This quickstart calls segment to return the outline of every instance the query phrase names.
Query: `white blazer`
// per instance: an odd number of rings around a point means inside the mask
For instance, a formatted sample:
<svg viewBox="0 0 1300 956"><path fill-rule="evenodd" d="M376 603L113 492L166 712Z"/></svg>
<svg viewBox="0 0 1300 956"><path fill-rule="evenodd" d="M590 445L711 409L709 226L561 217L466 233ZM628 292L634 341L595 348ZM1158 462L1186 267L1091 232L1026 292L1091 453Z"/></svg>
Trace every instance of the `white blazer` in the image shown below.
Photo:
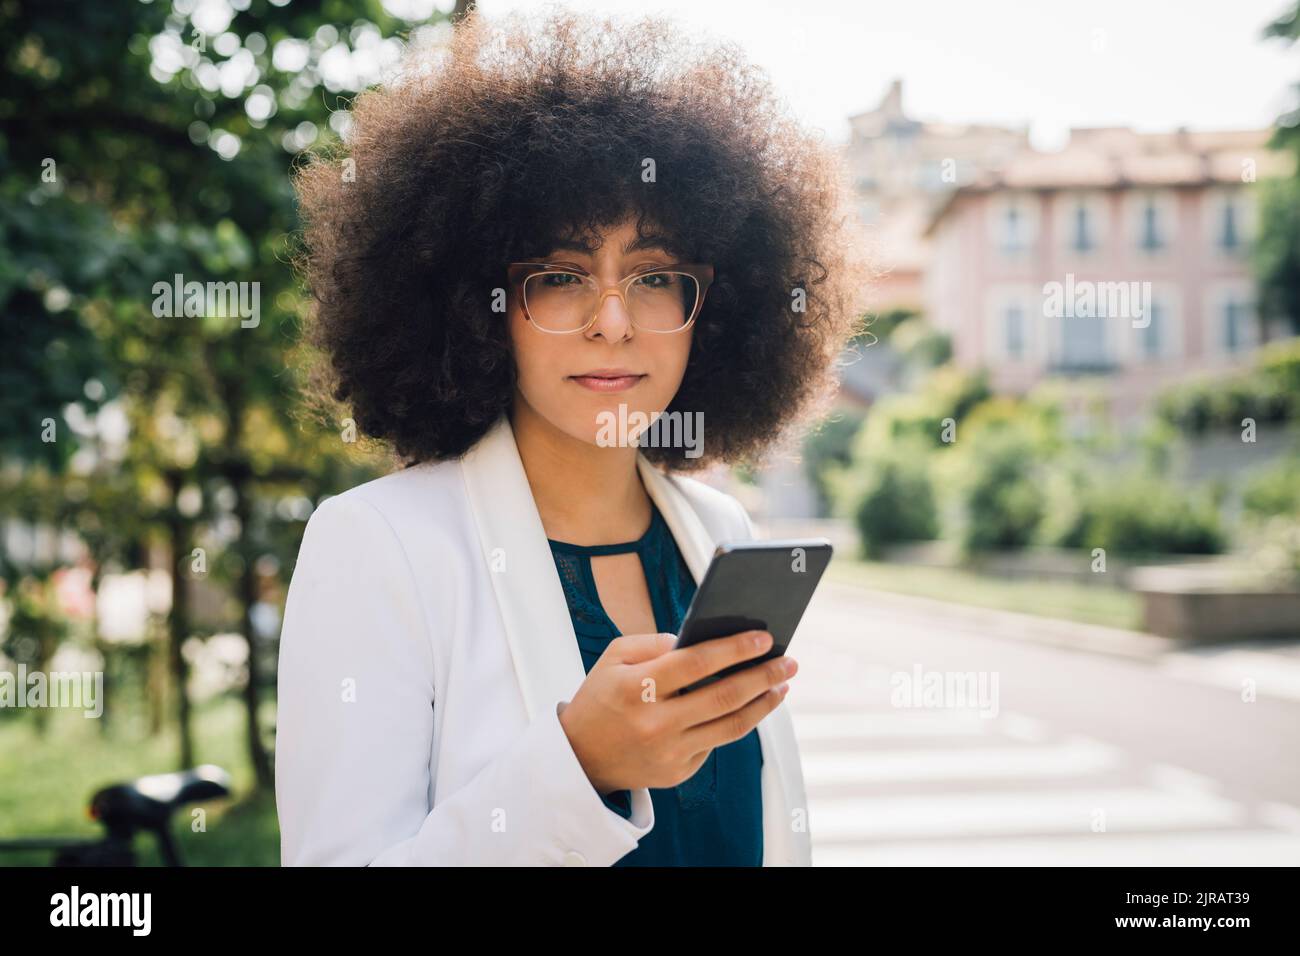
<svg viewBox="0 0 1300 956"><path fill-rule="evenodd" d="M283 865L610 865L631 851L655 823L648 789L633 790L630 820L606 807L582 769L558 720L557 706L571 699L585 674L564 594L507 418L502 418L462 460L420 464L354 488L321 503L307 525L288 595L280 646L275 771ZM759 723L765 866L811 864L803 772L788 709L783 703ZM639 454L637 468L698 583L718 541L754 537L749 517L735 498L693 479L662 473Z"/></svg>

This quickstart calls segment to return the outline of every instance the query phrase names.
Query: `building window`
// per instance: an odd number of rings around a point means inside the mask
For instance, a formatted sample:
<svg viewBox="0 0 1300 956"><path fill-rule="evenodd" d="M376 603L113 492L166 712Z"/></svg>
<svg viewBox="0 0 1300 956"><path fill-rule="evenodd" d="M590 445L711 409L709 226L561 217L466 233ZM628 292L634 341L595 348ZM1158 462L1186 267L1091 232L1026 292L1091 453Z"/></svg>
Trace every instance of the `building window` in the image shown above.
<svg viewBox="0 0 1300 956"><path fill-rule="evenodd" d="M1025 312L1019 304L1011 304L1006 307L1004 314L1004 341L1005 353L1008 358L1019 360L1024 358L1025 352Z"/></svg>
<svg viewBox="0 0 1300 956"><path fill-rule="evenodd" d="M986 220L990 245L1002 255L1009 258L1019 258L1032 249L1038 239L1039 217L1041 198L1035 194L1027 194L1009 191L991 195L986 208Z"/></svg>
<svg viewBox="0 0 1300 956"><path fill-rule="evenodd" d="M1008 205L1004 211L1002 225L1002 250L1007 253L1012 253L1023 251L1026 247L1023 214L1017 205Z"/></svg>
<svg viewBox="0 0 1300 956"><path fill-rule="evenodd" d="M1066 369L1085 370L1109 367L1109 354L1106 341L1106 324L1108 320L1105 316L1067 316L1062 319L1061 338L1061 366Z"/></svg>
<svg viewBox="0 0 1300 956"><path fill-rule="evenodd" d="M1094 192L1067 192L1059 195L1053 203L1057 229L1062 250L1069 254L1088 256L1096 252L1102 245L1105 232L1105 220L1107 205L1111 200L1108 196Z"/></svg>
<svg viewBox="0 0 1300 956"><path fill-rule="evenodd" d="M1087 252L1093 249L1095 245L1091 227L1088 207L1081 203L1074 208L1072 224L1072 248L1077 252Z"/></svg>
<svg viewBox="0 0 1300 956"><path fill-rule="evenodd" d="M1144 251L1151 252L1158 251L1164 247L1164 241L1159 222L1159 210L1154 200L1148 198L1143 205L1141 212L1141 230L1139 244Z"/></svg>
<svg viewBox="0 0 1300 956"><path fill-rule="evenodd" d="M1126 229L1126 241L1135 250L1143 255L1152 257L1168 254L1177 238L1175 233L1178 213L1178 197L1168 189L1135 191L1126 193L1122 201L1125 209Z"/></svg>
<svg viewBox="0 0 1300 956"><path fill-rule="evenodd" d="M1160 358L1164 347L1166 332L1165 310L1160 303L1153 301L1148 304L1149 316L1149 322L1145 328L1139 330L1140 336L1139 340L1142 358L1148 361L1154 361Z"/></svg>
<svg viewBox="0 0 1300 956"><path fill-rule="evenodd" d="M1230 200L1225 202L1222 208L1219 237L1220 248L1228 252L1234 252L1239 250L1241 243L1236 203Z"/></svg>
<svg viewBox="0 0 1300 956"><path fill-rule="evenodd" d="M1223 304L1223 338L1222 343L1225 350L1230 353L1239 351L1247 345L1250 337L1248 323L1250 319L1248 305L1235 296L1230 296Z"/></svg>
<svg viewBox="0 0 1300 956"><path fill-rule="evenodd" d="M1235 258L1245 255L1252 245L1255 224L1253 200L1244 190L1232 188L1222 188L1209 193L1205 210L1206 234L1207 240L1217 254Z"/></svg>

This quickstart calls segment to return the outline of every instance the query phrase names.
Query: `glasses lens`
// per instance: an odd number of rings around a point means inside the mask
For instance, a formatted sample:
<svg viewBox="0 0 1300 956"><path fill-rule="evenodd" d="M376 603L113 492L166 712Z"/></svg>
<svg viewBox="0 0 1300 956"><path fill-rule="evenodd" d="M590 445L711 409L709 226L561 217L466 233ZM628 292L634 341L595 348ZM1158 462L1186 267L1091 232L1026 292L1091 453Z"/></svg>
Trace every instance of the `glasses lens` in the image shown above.
<svg viewBox="0 0 1300 956"><path fill-rule="evenodd" d="M629 287L627 299L634 323L643 328L655 331L673 331L685 325L693 313L698 295L698 284L695 278L688 274L672 272L658 272L638 277Z"/></svg>
<svg viewBox="0 0 1300 956"><path fill-rule="evenodd" d="M588 277L574 273L551 271L530 275L524 283L524 303L533 321L547 331L570 332L583 328L596 312L600 298L595 283ZM632 322L636 327L658 332L670 332L682 328L690 319L698 298L698 281L689 274L673 272L657 272L640 276L629 285L626 300Z"/></svg>
<svg viewBox="0 0 1300 956"><path fill-rule="evenodd" d="M594 285L578 274L561 272L544 272L529 276L524 285L524 303L533 321L546 330L561 332L573 331L582 328L594 312L599 297Z"/></svg>

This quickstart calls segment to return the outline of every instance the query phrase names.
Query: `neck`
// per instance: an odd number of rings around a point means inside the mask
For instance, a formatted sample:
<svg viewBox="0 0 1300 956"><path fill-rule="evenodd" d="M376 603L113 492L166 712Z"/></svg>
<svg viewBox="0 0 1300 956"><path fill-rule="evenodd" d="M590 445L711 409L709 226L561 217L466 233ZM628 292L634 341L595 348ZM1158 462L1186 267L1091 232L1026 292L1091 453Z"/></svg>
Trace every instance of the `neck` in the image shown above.
<svg viewBox="0 0 1300 956"><path fill-rule="evenodd" d="M651 502L637 471L637 447L601 447L570 436L539 415L517 392L509 416L518 451L546 534L550 538L584 546L619 543L640 537L650 522Z"/></svg>

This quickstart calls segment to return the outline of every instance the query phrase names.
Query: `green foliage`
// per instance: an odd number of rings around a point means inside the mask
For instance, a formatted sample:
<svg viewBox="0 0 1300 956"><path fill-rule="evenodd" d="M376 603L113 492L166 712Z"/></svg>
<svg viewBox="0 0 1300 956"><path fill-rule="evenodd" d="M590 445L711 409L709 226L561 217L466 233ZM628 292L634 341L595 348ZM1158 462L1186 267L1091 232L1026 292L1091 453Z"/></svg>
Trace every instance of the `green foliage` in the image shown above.
<svg viewBox="0 0 1300 956"><path fill-rule="evenodd" d="M1032 539L1043 510L1043 496L1033 478L1038 463L1056 455L1060 442L1059 410L1050 398L1032 401L992 396L985 377L944 365L927 376L918 392L888 397L872 407L854 442L849 466L831 476L830 483L837 512L852 517L859 528L867 555L877 554L885 544L933 539L952 516L960 527L947 528L969 551L1022 547Z"/></svg>
<svg viewBox="0 0 1300 956"><path fill-rule="evenodd" d="M1187 490L1151 474L1140 472L1078 483L1072 498L1072 509L1059 525L1060 530L1048 542L1062 547L1086 549L1103 548L1110 554L1139 556L1161 554L1214 554L1224 551L1226 540L1214 498L1207 493L1189 494Z"/></svg>
<svg viewBox="0 0 1300 956"><path fill-rule="evenodd" d="M917 369L933 369L944 365L950 361L953 353L951 337L946 333L941 332L917 318L898 327L889 340L891 346L910 367Z"/></svg>
<svg viewBox="0 0 1300 956"><path fill-rule="evenodd" d="M1061 410L1054 397L1049 392L1029 398L1020 398L1003 395L993 396L977 405L966 415L962 425L962 440L973 439L976 443L987 434L997 431L1013 431L1030 447L1035 460L1044 461L1054 458L1064 446Z"/></svg>
<svg viewBox="0 0 1300 956"><path fill-rule="evenodd" d="M958 542L965 554L1022 548L1036 542L1071 548L1104 548L1116 554L1220 553L1228 544L1214 487L1190 493L1157 473L1171 459L1179 429L1163 418L1135 438L1100 433L1083 439L1066 436L1059 395L1047 387L1028 397L991 396L982 379L944 367L926 379L918 393L891 397L872 408L854 443L850 465L831 481L839 513L854 517L870 556L887 543L933 538L939 531ZM1233 379L1234 388L1203 395L1228 410L1213 413L1245 416L1241 409L1260 411L1241 390L1254 381L1271 395L1294 394L1300 381L1298 343L1283 343L1262 353L1254 377ZM1248 493L1248 508L1264 511L1294 508L1300 477L1294 467L1259 479ZM1145 465L1135 473L1112 474L1117 465L1136 450ZM942 441L944 418L955 424L952 443Z"/></svg>
<svg viewBox="0 0 1300 956"><path fill-rule="evenodd" d="M865 317L863 329L855 337L854 341L865 346L879 342L888 342L901 326L909 325L919 314L916 310L901 308L887 311Z"/></svg>
<svg viewBox="0 0 1300 956"><path fill-rule="evenodd" d="M965 521L958 539L964 552L1019 549L1032 542L1045 510L1045 495L1039 480L1035 441L1025 428L994 425L964 439L956 482L957 493Z"/></svg>
<svg viewBox="0 0 1300 956"><path fill-rule="evenodd" d="M56 469L65 466L77 447L65 410L71 404L90 414L112 395L112 375L105 367L104 349L78 313L75 293L103 287L120 244L115 241L111 224L103 211L55 196L45 197L12 179L0 179L0 302L0 321L3 325L4 361L0 368L0 454L10 460L38 461Z"/></svg>
<svg viewBox="0 0 1300 956"><path fill-rule="evenodd" d="M862 349L882 345L887 346L902 359L904 364L914 371L924 373L948 363L952 357L952 344L950 336L933 328L917 310L902 308L867 316L860 331L854 337L851 343Z"/></svg>
<svg viewBox="0 0 1300 956"><path fill-rule="evenodd" d="M1300 420L1300 337L1274 343L1260 350L1253 369L1246 373L1189 383L1173 387L1159 397L1155 411L1162 420L1185 434L1197 435L1216 428L1239 429L1244 418L1252 418L1257 424L1276 423Z"/></svg>
<svg viewBox="0 0 1300 956"><path fill-rule="evenodd" d="M1300 515L1293 513L1288 515L1278 514L1267 518L1252 536L1253 556L1256 567L1274 580L1282 587L1300 588Z"/></svg>
<svg viewBox="0 0 1300 956"><path fill-rule="evenodd" d="M927 377L919 392L888 396L872 407L857 443L859 447L855 460L868 460L874 450L895 441L916 438L935 447L944 447L945 420L960 423L969 412L992 395L983 373L970 373L945 365Z"/></svg>
<svg viewBox="0 0 1300 956"><path fill-rule="evenodd" d="M379 0L282 5L259 3L237 13L221 40L198 32L188 13L167 3L94 4L16 0L0 5L0 55L7 73L0 104L0 308L5 348L0 375L0 452L8 461L40 462L57 473L99 436L72 428L71 407L89 414L118 399L131 428L124 457L110 468L122 507L102 509L102 522L130 524L117 538L136 537L139 525L166 520L167 501L156 493L169 475L201 490L206 500L235 488L244 497L257 481L314 498L376 469L330 431L296 416L296 367L290 356L308 305L287 262L298 220L289 175L299 150L343 127L348 93L320 69L326 50L359 49L405 31L407 24L387 13ZM180 274L188 281L257 283L262 321L248 329L226 317L160 318L152 312L155 285ZM15 512L23 483L59 494L39 472L7 487L0 514ZM300 42L305 63L287 71L274 55L278 44ZM259 517L243 547L264 546L279 535ZM46 441L45 421L52 420L57 441Z"/></svg>
<svg viewBox="0 0 1300 956"><path fill-rule="evenodd" d="M1286 515L1300 518L1300 457L1292 456L1254 475L1243 490L1243 508L1249 514L1258 518Z"/></svg>
<svg viewBox="0 0 1300 956"><path fill-rule="evenodd" d="M1293 175L1287 179L1259 183L1261 217L1253 253L1254 264L1259 287L1259 307L1264 316L1289 316L1293 331L1300 332L1300 108L1278 117L1272 145L1292 152L1298 161ZM1264 36L1280 40L1285 46L1293 46L1300 38L1300 3L1293 3L1265 28ZM1300 82L1294 89L1300 93Z"/></svg>
<svg viewBox="0 0 1300 956"><path fill-rule="evenodd" d="M1259 310L1262 316L1285 316L1290 318L1293 331L1300 332L1300 178L1261 181L1258 185L1260 192L1260 222L1252 254L1255 273L1258 281Z"/></svg>
<svg viewBox="0 0 1300 956"><path fill-rule="evenodd" d="M864 558L876 556L888 545L936 538L940 529L933 490L926 468L926 447L916 442L900 442L859 464L839 493L849 501L860 536Z"/></svg>
<svg viewBox="0 0 1300 956"><path fill-rule="evenodd" d="M864 414L855 410L841 410L823 421L806 435L803 444L803 464L805 473L811 482L818 497L820 509L823 514L829 513L834 505L833 496L828 479L829 472L833 469L846 467L850 464L854 439L864 420Z"/></svg>
<svg viewBox="0 0 1300 956"><path fill-rule="evenodd" d="M1298 407L1295 402L1300 399L1300 338L1273 343L1260 350L1256 360L1259 375L1265 379L1273 388L1292 397L1292 417L1297 417L1295 413Z"/></svg>
<svg viewBox="0 0 1300 956"><path fill-rule="evenodd" d="M138 566L146 542L163 540L177 558L199 543L212 551L212 583L229 587L228 626L247 634L245 611L260 587L254 567L290 567L311 501L378 473L381 464L341 438L338 425L308 421L298 413L296 346L309 303L289 266L298 222L290 174L299 152L346 130L348 97L373 79L331 76L326 60L355 52L377 64L410 24L389 14L381 0L241 4L239 9L166 2L89 3L66 0L8 0L0 5L0 55L6 74L0 93L0 394L0 452L9 466L0 473L0 523L13 515L77 534L88 546L95 569ZM153 307L158 286L180 274L183 282L242 283L260 299L258 321L245 327L238 316L159 316ZM4 555L0 567L13 596L51 572L46 558ZM258 749L256 698L274 682L250 670L247 741L259 781L270 784L270 764ZM110 403L123 428L114 435L91 417ZM168 635L177 644L196 630L179 610ZM17 627L39 631L39 622L24 610ZM294 48L295 56L276 55L282 42Z"/></svg>

